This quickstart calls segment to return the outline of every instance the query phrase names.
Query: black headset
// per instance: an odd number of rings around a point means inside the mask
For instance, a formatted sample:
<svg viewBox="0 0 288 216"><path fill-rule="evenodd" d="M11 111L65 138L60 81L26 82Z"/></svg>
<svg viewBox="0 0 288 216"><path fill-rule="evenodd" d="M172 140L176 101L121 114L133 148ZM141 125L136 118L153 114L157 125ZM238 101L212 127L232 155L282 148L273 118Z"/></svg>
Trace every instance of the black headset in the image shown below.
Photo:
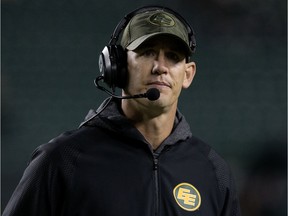
<svg viewBox="0 0 288 216"><path fill-rule="evenodd" d="M144 6L133 11L126 15L118 24L112 33L111 38L107 46L105 46L99 57L99 67L101 76L100 76L107 85L114 90L116 88L114 87L123 88L126 86L128 77L127 66L127 54L125 50L121 45L117 44L118 39L122 32L128 24L131 19L137 14L149 11L161 10L168 13L172 14L180 20L184 24L186 28L188 33L189 45L194 54L196 47L196 41L194 32L192 28L189 24L181 15L169 8L160 6Z"/></svg>

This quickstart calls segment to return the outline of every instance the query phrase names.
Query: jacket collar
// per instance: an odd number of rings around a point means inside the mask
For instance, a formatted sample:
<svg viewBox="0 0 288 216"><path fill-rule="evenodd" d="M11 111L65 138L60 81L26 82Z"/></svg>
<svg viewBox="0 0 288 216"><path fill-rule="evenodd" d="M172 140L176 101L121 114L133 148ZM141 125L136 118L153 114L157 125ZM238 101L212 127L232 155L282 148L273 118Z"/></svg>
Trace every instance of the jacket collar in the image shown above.
<svg viewBox="0 0 288 216"><path fill-rule="evenodd" d="M81 125L86 125L88 126L104 128L111 131L127 136L147 142L142 135L129 121L123 114L121 107L121 100L115 99L107 98L99 107L96 111L94 110L90 110L84 121ZM169 136L165 139L161 146L172 145L181 141L183 141L191 137L192 135L190 128L187 122L182 114L177 109L173 130ZM105 107L103 111L103 107Z"/></svg>

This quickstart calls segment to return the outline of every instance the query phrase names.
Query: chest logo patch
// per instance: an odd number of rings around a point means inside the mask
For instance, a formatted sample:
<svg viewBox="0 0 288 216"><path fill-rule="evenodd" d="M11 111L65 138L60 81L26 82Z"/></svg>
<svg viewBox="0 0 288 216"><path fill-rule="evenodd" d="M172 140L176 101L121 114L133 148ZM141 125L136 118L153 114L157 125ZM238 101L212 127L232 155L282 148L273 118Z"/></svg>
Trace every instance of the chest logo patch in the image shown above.
<svg viewBox="0 0 288 216"><path fill-rule="evenodd" d="M180 183L174 188L173 193L175 199L178 205L183 209L187 211L194 211L198 209L200 207L201 203L201 197L199 191L192 185L188 183Z"/></svg>

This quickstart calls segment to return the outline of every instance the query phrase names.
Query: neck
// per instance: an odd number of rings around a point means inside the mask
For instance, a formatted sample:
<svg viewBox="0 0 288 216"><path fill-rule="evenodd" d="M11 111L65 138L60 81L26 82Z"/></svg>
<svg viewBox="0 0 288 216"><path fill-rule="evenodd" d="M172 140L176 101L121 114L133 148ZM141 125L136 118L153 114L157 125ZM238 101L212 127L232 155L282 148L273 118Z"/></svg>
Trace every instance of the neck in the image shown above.
<svg viewBox="0 0 288 216"><path fill-rule="evenodd" d="M136 127L145 138L149 142L153 149L157 149L161 144L170 134L173 128L175 118L176 110L176 105L168 109L163 109L158 107L148 106L146 108L141 106L142 108L135 106L134 102L128 101L122 101L122 109L126 117L131 120L132 124Z"/></svg>

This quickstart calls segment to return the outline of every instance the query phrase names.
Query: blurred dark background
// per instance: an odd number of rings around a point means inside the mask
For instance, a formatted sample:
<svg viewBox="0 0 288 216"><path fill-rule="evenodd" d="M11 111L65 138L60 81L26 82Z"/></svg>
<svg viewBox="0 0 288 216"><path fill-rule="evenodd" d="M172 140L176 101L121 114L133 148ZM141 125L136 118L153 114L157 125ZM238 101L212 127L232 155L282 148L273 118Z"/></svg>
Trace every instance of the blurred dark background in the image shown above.
<svg viewBox="0 0 288 216"><path fill-rule="evenodd" d="M1 61L1 119L2 123L1 164L1 197L2 211L21 177L32 152L37 146L48 141L64 131L77 128L90 108L97 108L106 95L95 88L92 80L99 75L98 64L98 54L108 42L113 30L120 19L127 13L134 9L147 4L160 4L170 7L183 15L195 29L197 41L197 50L194 59L197 64L197 73L191 88L184 91L180 101L179 107L190 123L194 135L199 137L208 143L229 162L234 173L242 207L243 216L254 215L284 216L287 212L287 156L287 4L285 0L203 0L199 1L177 0L145 0L124 1L108 0L104 1L88 0L2 0L1 5L2 50Z"/></svg>

